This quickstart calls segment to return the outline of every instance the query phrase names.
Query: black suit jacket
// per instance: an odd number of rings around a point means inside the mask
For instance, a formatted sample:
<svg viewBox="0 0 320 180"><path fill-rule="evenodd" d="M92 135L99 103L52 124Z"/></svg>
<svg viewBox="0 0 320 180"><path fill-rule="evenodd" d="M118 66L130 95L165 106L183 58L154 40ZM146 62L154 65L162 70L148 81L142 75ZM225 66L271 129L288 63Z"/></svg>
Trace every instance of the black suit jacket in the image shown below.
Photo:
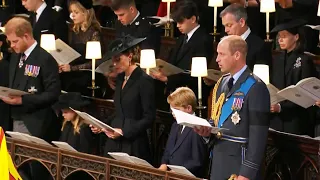
<svg viewBox="0 0 320 180"><path fill-rule="evenodd" d="M124 73L118 74L114 98L115 110L115 117L105 122L113 127L122 129L124 136L117 139L107 139L105 146L105 153L110 152L124 152L129 154L146 160L150 162L151 158L149 147L149 142L147 134L147 129L150 128L155 118L156 110L154 100L155 99L153 79L149 76L138 66L132 73L129 79L122 90L122 86L124 79Z"/></svg>
<svg viewBox="0 0 320 180"><path fill-rule="evenodd" d="M291 85L294 85L304 78L312 77L316 77L316 71L312 60L307 55L294 51L289 54L283 52L277 56L273 62L273 67L270 80L272 84L279 89L285 88ZM302 134L310 134L310 129L313 129L310 126L310 116L309 112L310 108L306 109L287 100L280 103L281 107L281 113L273 114L273 118L271 122L271 127L277 130L283 131L291 133Z"/></svg>
<svg viewBox="0 0 320 180"><path fill-rule="evenodd" d="M128 35L132 36L136 38L146 38L144 37L148 38L140 44L140 48L143 49L154 49L156 56L156 58L159 53L160 49L161 33L160 29L152 25L148 18L141 17L143 16L141 15L140 14L132 24L126 26L122 25L120 21L117 21L115 26L116 32L116 37L122 37L126 35Z"/></svg>
<svg viewBox="0 0 320 180"><path fill-rule="evenodd" d="M267 87L260 79L253 75L249 69L247 68L241 75L229 92L227 85L230 75L224 76L219 86L217 93L217 100L222 92L228 92L225 98L230 98L233 93L240 88L241 84L245 82L248 77L252 77L257 80L252 86L243 100L242 108L238 113L240 117L240 120L238 124L233 124L231 117L234 112L228 117L221 127L228 129L225 134L237 137L249 138L244 147L246 148L244 153L242 148L243 144L238 143L225 140L213 139L216 140L214 144L210 180L224 180L229 178L233 174L242 175L252 180L261 179L259 172L264 154L267 141L269 123L270 101L270 96Z"/></svg>
<svg viewBox="0 0 320 180"><path fill-rule="evenodd" d="M176 165L183 166L187 169L197 177L205 178L205 169L206 165L205 163L208 156L208 151L207 147L204 143L202 137L195 133L191 127L185 127L182 132L178 138L178 133L180 133L180 129L178 123L174 122L171 127L171 129L166 146L162 159L162 164Z"/></svg>
<svg viewBox="0 0 320 180"><path fill-rule="evenodd" d="M197 29L187 43L182 47L184 39L184 35L180 36L176 43L175 47L170 51L168 59L167 57L168 62L184 70L191 70L192 57L207 57L207 64L209 64L212 58L213 53L212 51L213 47L212 38L210 35L205 32L205 30L201 28ZM174 91L177 87L187 86L193 90L196 95L198 94L198 84L197 77L191 77L190 74L181 73L174 75L168 77L167 88L167 95ZM203 104L207 104L207 99L209 95L209 88L202 82L203 92Z"/></svg>
<svg viewBox="0 0 320 180"><path fill-rule="evenodd" d="M65 42L68 42L68 28L66 23L66 19L64 19L62 14L61 12L57 12L54 10L48 5L47 6L41 14L38 20L34 25L33 23L33 33L35 40L40 44L41 34L54 34L56 39L60 39ZM30 20L32 24L35 15L33 12L30 16Z"/></svg>
<svg viewBox="0 0 320 180"><path fill-rule="evenodd" d="M2 101L0 101L0 125L5 131L9 130L10 132L12 129L12 120L10 119L9 106ZM0 61L0 86L8 87L9 83L9 63L7 59L3 59L1 60Z"/></svg>
<svg viewBox="0 0 320 180"><path fill-rule="evenodd" d="M271 49L268 49L266 44L265 43L262 39L251 32L248 36L245 41L246 41L248 49L246 62L249 68L249 69L253 71L253 68L255 64L265 64L270 65L272 58Z"/></svg>
<svg viewBox="0 0 320 180"><path fill-rule="evenodd" d="M33 77L22 74L16 77L16 73L19 69L18 65L21 54L12 54L10 64L9 87L27 92L31 88L33 87L38 90L34 94L22 95L22 105L16 106L11 106L11 108L16 113L18 113L21 119L25 124L32 135L49 140L57 138L59 125L56 114L51 107L58 99L61 91L59 75L57 62L54 59L49 53L37 45L26 60L22 69L24 72L25 65L31 65L41 67L37 77Z"/></svg>

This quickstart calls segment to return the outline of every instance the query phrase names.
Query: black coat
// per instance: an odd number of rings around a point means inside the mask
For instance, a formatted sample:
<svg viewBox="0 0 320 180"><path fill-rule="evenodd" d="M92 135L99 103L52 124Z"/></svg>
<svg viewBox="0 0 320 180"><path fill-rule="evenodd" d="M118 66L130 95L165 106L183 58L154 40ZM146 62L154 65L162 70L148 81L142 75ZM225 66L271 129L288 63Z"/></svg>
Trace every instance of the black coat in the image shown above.
<svg viewBox="0 0 320 180"><path fill-rule="evenodd" d="M251 71L247 68L241 75L229 92L227 85L230 75L224 76L219 86L216 98L218 99L221 93L228 92L225 98L231 98L231 95L237 91L240 87L250 76L257 81L252 85L247 94L244 98L241 110L238 112L240 119L238 123L234 124L231 118L235 111L232 110L232 114L230 114L220 128L226 128L225 134L237 137L247 138L247 142L245 145L237 142L234 142L212 138L215 141L212 154L213 154L212 159L211 173L210 180L224 180L229 178L232 174L241 175L253 180L262 179L259 169L262 167L262 160L264 156L265 149L267 142L269 124L270 96L266 85L258 78L252 75ZM244 147L245 151L241 148Z"/></svg>
<svg viewBox="0 0 320 180"><path fill-rule="evenodd" d="M142 17L142 15L139 15L134 22L133 22L129 25L125 26L120 23L120 21L117 21L115 25L116 33L116 37L121 37L125 35L129 35L134 37L137 38L146 38L144 37L148 38L140 44L140 48L143 49L154 49L157 58L157 56L160 50L160 48L161 42L160 44L161 38L160 29L153 26L149 20L149 19Z"/></svg>
<svg viewBox="0 0 320 180"><path fill-rule="evenodd" d="M43 11L40 16L38 20L34 25L33 22L34 17L35 19L35 15L33 12L30 16L30 20L33 25L33 33L35 40L40 44L41 34L54 34L56 39L60 39L65 42L68 42L68 28L66 23L66 19L64 19L62 14L61 12L57 12L54 10L48 5L47 6Z"/></svg>
<svg viewBox="0 0 320 180"><path fill-rule="evenodd" d="M25 124L31 134L32 135L48 140L57 139L59 134L59 123L57 119L57 116L51 107L58 99L61 91L59 75L57 62L54 59L49 53L37 45L28 57L21 68L17 67L21 56L20 54L12 54L10 62L9 87L27 92L33 87L38 91L33 94L30 94L22 96L22 105L16 106L11 106L11 117L18 116L20 120L24 121ZM26 65L32 65L40 68L39 74L35 77L24 75Z"/></svg>
<svg viewBox="0 0 320 180"><path fill-rule="evenodd" d="M280 90L289 86L294 85L303 79L310 77L316 77L316 72L312 61L307 55L294 51L289 54L287 54L284 52L274 58L273 67L271 75L271 83ZM310 134L310 117L309 110L299 106L287 100L280 103L281 107L281 112L278 114L274 114L271 123L271 128L282 131L291 133L300 134Z"/></svg>
<svg viewBox="0 0 320 180"><path fill-rule="evenodd" d="M255 64L265 64L270 65L272 58L271 49L268 49L267 46L263 40L259 37L251 32L248 36L245 41L246 41L248 49L246 62L249 68L249 69L253 71L253 68Z"/></svg>
<svg viewBox="0 0 320 180"><path fill-rule="evenodd" d="M62 132L59 140L67 143L71 146L76 150L80 152L92 154L94 148L93 137L90 127L84 124L80 127L80 133L74 133L74 129L73 124L69 121L67 122L66 122L65 126Z"/></svg>
<svg viewBox="0 0 320 180"><path fill-rule="evenodd" d="M6 132L6 130L11 131L12 129L12 121L10 117L9 109L9 105L6 104L2 101L0 101L0 125ZM9 64L7 60L5 59L1 60L0 61L0 86L8 87L9 83Z"/></svg>
<svg viewBox="0 0 320 180"><path fill-rule="evenodd" d="M124 79L124 73L119 74L117 78L114 98L115 110L115 118L109 119L105 122L113 127L122 129L124 136L117 139L107 139L105 146L105 155L109 152L124 152L130 155L144 159L150 162L151 158L149 147L149 140L147 134L147 129L150 128L155 118L156 110L154 100L155 99L153 79L149 76L138 66L132 73L129 79L122 90L122 86Z"/></svg>
<svg viewBox="0 0 320 180"><path fill-rule="evenodd" d="M184 46L182 47L184 39L184 35L180 36L177 41L175 46L169 54L168 58L168 62L184 70L191 70L192 57L207 57L207 64L209 64L212 59L213 54L212 50L213 48L212 37L207 34L204 29L200 28L196 30L192 36ZM198 95L198 81L197 77L191 77L190 74L181 73L174 75L168 77L167 90L166 94L168 95L172 92L178 87L187 86L192 89L195 94ZM209 95L209 87L202 83L203 90L202 94L203 104L206 105L207 103L207 99Z"/></svg>

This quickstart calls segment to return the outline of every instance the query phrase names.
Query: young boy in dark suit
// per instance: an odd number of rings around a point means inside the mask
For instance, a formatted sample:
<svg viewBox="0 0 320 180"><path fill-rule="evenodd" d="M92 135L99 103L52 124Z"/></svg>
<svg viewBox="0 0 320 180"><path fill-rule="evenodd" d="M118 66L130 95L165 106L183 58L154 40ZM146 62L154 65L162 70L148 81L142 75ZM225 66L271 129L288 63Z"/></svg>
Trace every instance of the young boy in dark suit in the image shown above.
<svg viewBox="0 0 320 180"><path fill-rule="evenodd" d="M167 164L172 165L176 165L183 166L196 176L199 177L204 177L205 161L208 156L207 152L207 148L201 136L194 132L192 128L180 125L175 122L172 125L171 129L167 143L166 148L163 155L161 165L158 169L164 170L168 170ZM180 87L168 96L167 101L170 104L171 108L177 109L190 114L194 114L194 111L196 107L196 97L194 93L190 88L186 87Z"/></svg>

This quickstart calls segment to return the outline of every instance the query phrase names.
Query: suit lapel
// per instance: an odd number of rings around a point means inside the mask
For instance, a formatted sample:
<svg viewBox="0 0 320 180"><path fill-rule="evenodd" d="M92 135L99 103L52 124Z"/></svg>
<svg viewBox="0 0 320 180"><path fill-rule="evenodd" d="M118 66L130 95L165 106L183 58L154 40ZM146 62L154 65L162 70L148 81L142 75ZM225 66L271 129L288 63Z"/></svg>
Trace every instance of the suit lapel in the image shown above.
<svg viewBox="0 0 320 180"><path fill-rule="evenodd" d="M179 138L176 142L172 151L171 150L171 154L174 153L185 139L187 137L191 130L191 128L185 127L182 132L182 133ZM177 130L178 132L178 129Z"/></svg>
<svg viewBox="0 0 320 180"><path fill-rule="evenodd" d="M9 87L11 88L13 87L13 83L15 78L17 68L20 56L17 54L13 54L13 56L10 61L10 68L9 83Z"/></svg>
<svg viewBox="0 0 320 180"><path fill-rule="evenodd" d="M286 59L285 70L285 74L287 77L287 75L292 68L293 70L293 66L296 61L299 57L295 52L292 52L289 56L285 57L288 59Z"/></svg>
<svg viewBox="0 0 320 180"><path fill-rule="evenodd" d="M249 76L251 72L248 66L245 71L244 71L236 82L233 86L231 90L229 90L227 97L228 98L237 90L239 89L242 83L246 81L247 77Z"/></svg>
<svg viewBox="0 0 320 180"><path fill-rule="evenodd" d="M183 39L184 39L182 35L177 41L176 46L177 44L177 48L173 54L174 58L170 57L168 58L171 59L170 63L174 65L177 65L178 60L180 51L181 48L183 43Z"/></svg>

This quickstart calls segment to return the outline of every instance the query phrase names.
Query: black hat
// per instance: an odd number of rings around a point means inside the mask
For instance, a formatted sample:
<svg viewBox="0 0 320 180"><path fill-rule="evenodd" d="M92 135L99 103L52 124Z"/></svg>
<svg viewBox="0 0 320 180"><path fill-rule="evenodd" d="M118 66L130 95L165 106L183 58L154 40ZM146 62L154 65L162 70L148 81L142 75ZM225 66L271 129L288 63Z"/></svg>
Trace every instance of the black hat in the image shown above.
<svg viewBox="0 0 320 180"><path fill-rule="evenodd" d="M71 0L74 1L78 1L84 8L89 9L93 8L93 1L91 0Z"/></svg>
<svg viewBox="0 0 320 180"><path fill-rule="evenodd" d="M103 60L108 60L112 58L114 56L118 55L123 52L137 45L146 39L147 38L135 38L131 36L127 35L128 36L123 36L122 38L114 39L116 40L112 41L108 47L108 51L107 52L104 56Z"/></svg>
<svg viewBox="0 0 320 180"><path fill-rule="evenodd" d="M299 28L306 24L308 22L302 19L287 19L285 20L281 23L275 26L271 31L271 33L277 32L281 31L286 30L293 34L297 34L298 32L298 28Z"/></svg>
<svg viewBox="0 0 320 180"><path fill-rule="evenodd" d="M56 104L53 105L53 109L58 110L70 108L70 107L74 109L78 109L90 104L90 102L86 100L83 99L80 93L74 92L67 92L69 93L64 93L60 95L59 100Z"/></svg>

